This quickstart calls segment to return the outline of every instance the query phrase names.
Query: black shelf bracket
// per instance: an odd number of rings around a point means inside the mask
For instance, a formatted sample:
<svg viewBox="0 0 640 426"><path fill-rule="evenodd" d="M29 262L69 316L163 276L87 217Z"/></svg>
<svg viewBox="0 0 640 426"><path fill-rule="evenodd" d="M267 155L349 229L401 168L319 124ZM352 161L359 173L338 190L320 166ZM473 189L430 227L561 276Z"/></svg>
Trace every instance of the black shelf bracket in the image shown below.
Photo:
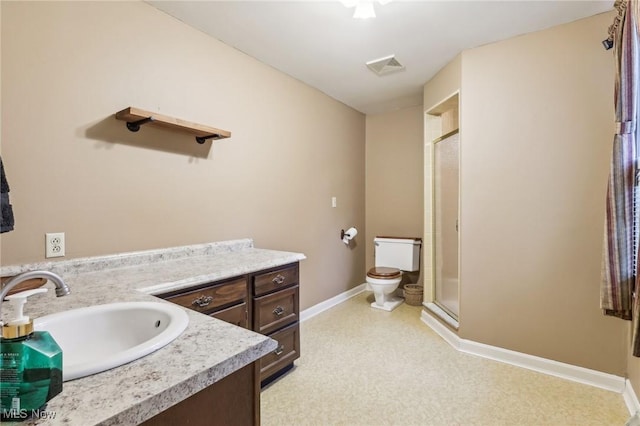
<svg viewBox="0 0 640 426"><path fill-rule="evenodd" d="M149 117L137 121L131 122L127 122L126 125L128 129L132 132L136 132L140 130L140 126L150 122L151 122L155 121L153 117Z"/></svg>
<svg viewBox="0 0 640 426"><path fill-rule="evenodd" d="M203 144L209 139L219 139L222 137L218 134L210 134L212 135L202 136L196 136L195 138L198 144Z"/></svg>

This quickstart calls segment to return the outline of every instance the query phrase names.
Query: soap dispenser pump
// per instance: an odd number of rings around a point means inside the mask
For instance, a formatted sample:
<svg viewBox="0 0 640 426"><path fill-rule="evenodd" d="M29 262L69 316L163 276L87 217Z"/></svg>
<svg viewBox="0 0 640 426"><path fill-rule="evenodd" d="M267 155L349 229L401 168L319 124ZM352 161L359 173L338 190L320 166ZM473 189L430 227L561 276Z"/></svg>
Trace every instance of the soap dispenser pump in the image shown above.
<svg viewBox="0 0 640 426"><path fill-rule="evenodd" d="M39 288L6 296L5 300L12 303L16 317L2 325L2 334L0 340L0 411L3 419L18 420L27 418L43 408L46 402L62 391L62 350L48 331L34 331L33 322L29 317L24 315L24 306L29 296L46 292L47 288Z"/></svg>

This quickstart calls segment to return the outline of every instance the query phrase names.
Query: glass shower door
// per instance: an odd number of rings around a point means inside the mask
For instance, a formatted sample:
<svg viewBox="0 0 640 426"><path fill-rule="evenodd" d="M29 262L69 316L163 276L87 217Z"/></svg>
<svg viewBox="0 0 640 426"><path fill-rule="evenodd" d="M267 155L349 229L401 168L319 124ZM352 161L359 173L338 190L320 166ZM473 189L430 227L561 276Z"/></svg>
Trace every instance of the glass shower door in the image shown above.
<svg viewBox="0 0 640 426"><path fill-rule="evenodd" d="M459 312L458 259L459 242L458 235L459 179L459 135L457 130L434 141L433 146L434 159L433 218L434 251L433 258L435 289L435 303L457 320Z"/></svg>

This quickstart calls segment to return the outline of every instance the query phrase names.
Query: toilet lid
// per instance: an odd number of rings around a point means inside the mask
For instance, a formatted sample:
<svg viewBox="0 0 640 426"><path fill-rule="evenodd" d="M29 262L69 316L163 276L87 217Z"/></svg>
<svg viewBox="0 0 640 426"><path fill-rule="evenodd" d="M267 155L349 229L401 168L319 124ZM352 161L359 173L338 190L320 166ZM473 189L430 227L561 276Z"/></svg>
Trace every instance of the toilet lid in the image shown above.
<svg viewBox="0 0 640 426"><path fill-rule="evenodd" d="M380 267L375 267L368 270L367 276L374 278L383 279L392 279L397 278L401 276L401 272L398 268Z"/></svg>

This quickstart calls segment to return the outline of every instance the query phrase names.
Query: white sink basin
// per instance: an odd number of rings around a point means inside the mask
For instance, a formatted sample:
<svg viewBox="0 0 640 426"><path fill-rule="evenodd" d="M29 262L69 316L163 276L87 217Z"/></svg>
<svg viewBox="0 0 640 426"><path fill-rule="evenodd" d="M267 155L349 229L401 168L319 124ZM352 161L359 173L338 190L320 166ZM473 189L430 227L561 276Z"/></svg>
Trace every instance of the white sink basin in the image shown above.
<svg viewBox="0 0 640 426"><path fill-rule="evenodd" d="M167 303L151 302L122 302L75 309L34 319L34 329L49 331L63 351L63 380L67 381L101 372L124 364L145 356L163 347L179 336L188 325L188 316L182 308Z"/></svg>

